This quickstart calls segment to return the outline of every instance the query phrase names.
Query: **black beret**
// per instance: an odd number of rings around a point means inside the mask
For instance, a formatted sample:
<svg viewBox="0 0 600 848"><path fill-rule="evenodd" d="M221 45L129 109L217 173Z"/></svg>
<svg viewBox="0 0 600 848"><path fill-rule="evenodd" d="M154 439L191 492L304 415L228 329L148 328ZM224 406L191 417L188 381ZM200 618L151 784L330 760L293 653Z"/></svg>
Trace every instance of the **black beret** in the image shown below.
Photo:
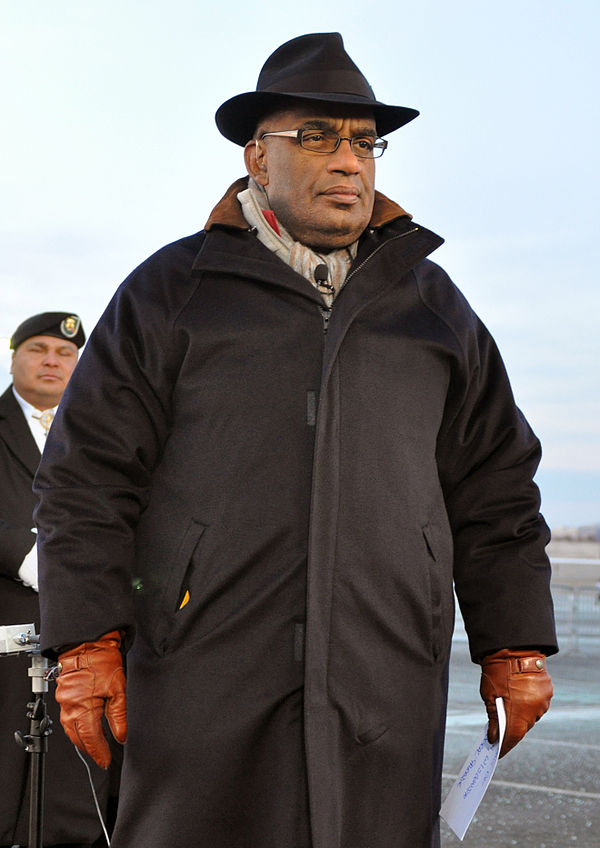
<svg viewBox="0 0 600 848"><path fill-rule="evenodd" d="M50 336L71 341L80 349L85 342L86 338L79 316L73 313L63 312L45 312L31 317L22 322L15 331L10 341L10 348L15 351L20 344L29 338L40 335Z"/></svg>

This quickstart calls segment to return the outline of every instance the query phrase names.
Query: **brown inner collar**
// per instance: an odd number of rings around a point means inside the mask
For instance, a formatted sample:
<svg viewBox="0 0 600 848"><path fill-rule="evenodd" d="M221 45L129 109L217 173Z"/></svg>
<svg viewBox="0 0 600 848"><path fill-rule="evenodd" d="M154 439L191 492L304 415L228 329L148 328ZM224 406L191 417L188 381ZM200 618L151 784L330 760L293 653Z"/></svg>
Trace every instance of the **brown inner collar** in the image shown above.
<svg viewBox="0 0 600 848"><path fill-rule="evenodd" d="M241 206L236 196L248 187L248 177L239 179L231 185L212 211L205 225L205 231L217 226L230 227L241 229L248 229L248 225L243 215ZM378 228L400 217L412 217L404 209L381 193L376 191L373 211L368 227Z"/></svg>

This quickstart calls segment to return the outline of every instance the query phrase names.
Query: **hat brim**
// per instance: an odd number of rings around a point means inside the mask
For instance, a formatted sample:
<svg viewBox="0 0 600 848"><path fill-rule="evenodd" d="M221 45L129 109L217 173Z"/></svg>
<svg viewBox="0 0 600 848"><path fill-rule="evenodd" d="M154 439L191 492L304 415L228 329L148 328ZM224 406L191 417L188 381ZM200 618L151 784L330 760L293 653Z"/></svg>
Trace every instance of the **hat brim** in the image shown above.
<svg viewBox="0 0 600 848"><path fill-rule="evenodd" d="M289 107L290 100L306 100L343 105L361 106L373 111L378 135L383 136L403 126L418 116L420 112L411 108L387 105L358 95L352 95L332 93L296 92L291 93L281 92L262 92L246 92L233 97L221 105L215 115L216 124L222 135L234 143L243 147L252 137L259 122L265 114L276 109Z"/></svg>

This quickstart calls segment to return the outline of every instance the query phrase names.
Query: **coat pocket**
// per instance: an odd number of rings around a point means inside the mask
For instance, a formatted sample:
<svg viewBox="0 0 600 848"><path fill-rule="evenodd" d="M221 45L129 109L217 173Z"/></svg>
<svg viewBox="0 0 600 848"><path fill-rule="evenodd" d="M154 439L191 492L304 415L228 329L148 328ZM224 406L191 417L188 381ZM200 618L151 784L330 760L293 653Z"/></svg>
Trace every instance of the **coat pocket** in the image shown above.
<svg viewBox="0 0 600 848"><path fill-rule="evenodd" d="M429 522L422 528L423 538L427 551L431 622L431 648L434 660L438 659L442 651L443 623L442 606L442 582L440 573L442 565L439 556L435 530Z"/></svg>
<svg viewBox="0 0 600 848"><path fill-rule="evenodd" d="M174 558L172 569L163 596L160 620L156 630L155 638L157 647L162 651L166 650L169 641L173 630L177 625L178 617L185 613L187 605L194 602L193 578L198 565L198 549L200 541L206 529L206 525L195 519L191 519L184 533Z"/></svg>

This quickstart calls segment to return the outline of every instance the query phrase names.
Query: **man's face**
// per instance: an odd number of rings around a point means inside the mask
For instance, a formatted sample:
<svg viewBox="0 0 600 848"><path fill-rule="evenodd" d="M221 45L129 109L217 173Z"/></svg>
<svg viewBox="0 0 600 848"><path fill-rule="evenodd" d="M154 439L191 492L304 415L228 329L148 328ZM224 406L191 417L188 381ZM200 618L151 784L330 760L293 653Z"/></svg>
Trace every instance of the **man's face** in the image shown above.
<svg viewBox="0 0 600 848"><path fill-rule="evenodd" d="M328 154L315 153L303 149L295 138L271 136L259 141L249 143L246 148L246 162L249 173L264 188L276 217L295 239L317 250L328 251L349 245L359 237L369 222L373 210L375 166L374 160L356 157L347 141L342 141L335 152ZM376 135L375 121L370 110L356 107L339 109L332 105L306 103L274 114L262 121L257 133L302 129L330 129L345 138L366 134Z"/></svg>
<svg viewBox="0 0 600 848"><path fill-rule="evenodd" d="M40 335L29 338L21 343L13 354L10 372L13 376L13 383L17 392L33 406L42 411L57 406L78 360L78 347L72 342L50 336Z"/></svg>

